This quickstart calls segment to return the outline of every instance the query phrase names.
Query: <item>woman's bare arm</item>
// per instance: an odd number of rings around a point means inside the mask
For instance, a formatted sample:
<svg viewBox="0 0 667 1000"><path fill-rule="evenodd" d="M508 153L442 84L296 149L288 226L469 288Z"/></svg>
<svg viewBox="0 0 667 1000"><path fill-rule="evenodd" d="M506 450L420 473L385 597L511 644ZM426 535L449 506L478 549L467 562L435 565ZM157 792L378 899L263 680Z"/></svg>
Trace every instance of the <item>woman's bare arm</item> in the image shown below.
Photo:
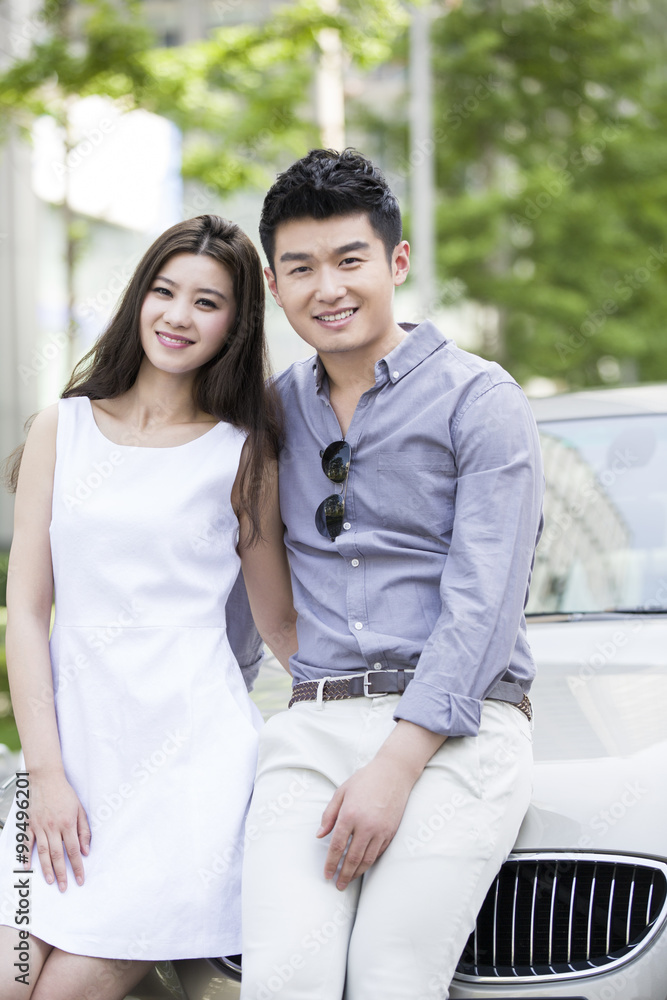
<svg viewBox="0 0 667 1000"><path fill-rule="evenodd" d="M265 488L261 516L262 539L250 542L250 526L248 517L241 511L239 516L240 528L239 551L245 583L254 620L260 635L289 674L289 657L297 650L296 615L293 605L289 566L283 539L284 529L279 510L277 462L267 463Z"/></svg>
<svg viewBox="0 0 667 1000"><path fill-rule="evenodd" d="M13 709L21 741L26 767L30 775L30 828L45 877L51 883L55 877L62 892L67 884L63 843L78 883L83 883L82 853L88 853L90 832L84 810L65 776L57 727L49 649L49 631L53 592L53 577L49 531L52 504L57 424L57 405L38 414L31 427L23 454L16 495L14 536L9 561L7 592L8 620L6 638L8 671Z"/></svg>

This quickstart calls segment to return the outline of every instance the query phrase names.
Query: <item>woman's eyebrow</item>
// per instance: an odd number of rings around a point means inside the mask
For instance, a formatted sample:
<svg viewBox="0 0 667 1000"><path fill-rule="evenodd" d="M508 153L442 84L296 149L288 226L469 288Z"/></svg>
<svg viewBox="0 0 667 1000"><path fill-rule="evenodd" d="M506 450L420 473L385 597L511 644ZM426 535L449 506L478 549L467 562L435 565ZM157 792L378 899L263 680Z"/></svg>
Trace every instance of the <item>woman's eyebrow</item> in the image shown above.
<svg viewBox="0 0 667 1000"><path fill-rule="evenodd" d="M199 293L215 294L226 301L227 297L224 293L217 290L209 288L199 288L195 290ZM154 280L158 280L163 281L177 288L179 283L174 280L162 275L156 275Z"/></svg>

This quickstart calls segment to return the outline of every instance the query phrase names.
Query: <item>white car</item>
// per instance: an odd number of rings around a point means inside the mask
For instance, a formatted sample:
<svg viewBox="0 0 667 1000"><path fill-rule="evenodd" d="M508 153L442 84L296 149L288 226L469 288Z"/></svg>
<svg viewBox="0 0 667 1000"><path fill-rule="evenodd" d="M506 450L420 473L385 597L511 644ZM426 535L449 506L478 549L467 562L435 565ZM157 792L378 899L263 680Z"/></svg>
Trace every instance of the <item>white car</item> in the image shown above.
<svg viewBox="0 0 667 1000"><path fill-rule="evenodd" d="M539 672L530 694L535 714L535 775L533 799L513 851L490 890L450 988L450 1000L538 1000L667 1000L667 385L583 392L532 401L542 438L547 486L544 533L538 549L528 609L529 638ZM239 957L160 964L130 996L139 1000L231 1000L238 997Z"/></svg>
<svg viewBox="0 0 667 1000"><path fill-rule="evenodd" d="M538 672L530 695L535 711L534 742L536 767L532 802L513 851L487 897L459 966L449 997L491 1000L562 998L570 1000L667 1000L667 385L576 393L532 401L542 440L547 486L544 533L538 549L528 609L529 637Z"/></svg>

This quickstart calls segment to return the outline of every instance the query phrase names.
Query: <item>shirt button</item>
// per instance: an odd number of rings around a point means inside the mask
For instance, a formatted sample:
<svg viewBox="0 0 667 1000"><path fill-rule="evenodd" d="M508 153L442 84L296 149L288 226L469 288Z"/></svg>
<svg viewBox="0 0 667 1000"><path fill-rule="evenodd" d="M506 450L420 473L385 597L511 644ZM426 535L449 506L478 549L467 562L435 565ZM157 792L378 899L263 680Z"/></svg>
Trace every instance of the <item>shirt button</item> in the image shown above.
<svg viewBox="0 0 667 1000"><path fill-rule="evenodd" d="M361 622L356 622L354 625L355 630L359 630L363 629L363 623Z"/></svg>
<svg viewBox="0 0 667 1000"><path fill-rule="evenodd" d="M359 566L359 559L355 558L351 560L351 565L356 568L357 567Z"/></svg>
<svg viewBox="0 0 667 1000"><path fill-rule="evenodd" d="M373 669L376 670L382 669L382 664L379 662L377 662L373 664Z"/></svg>
<svg viewBox="0 0 667 1000"><path fill-rule="evenodd" d="M343 525L343 529L346 530L350 530L351 526L352 525L348 522L345 522Z"/></svg>
<svg viewBox="0 0 667 1000"><path fill-rule="evenodd" d="M392 377L395 378L395 379L399 377L399 371L393 371L392 373Z"/></svg>

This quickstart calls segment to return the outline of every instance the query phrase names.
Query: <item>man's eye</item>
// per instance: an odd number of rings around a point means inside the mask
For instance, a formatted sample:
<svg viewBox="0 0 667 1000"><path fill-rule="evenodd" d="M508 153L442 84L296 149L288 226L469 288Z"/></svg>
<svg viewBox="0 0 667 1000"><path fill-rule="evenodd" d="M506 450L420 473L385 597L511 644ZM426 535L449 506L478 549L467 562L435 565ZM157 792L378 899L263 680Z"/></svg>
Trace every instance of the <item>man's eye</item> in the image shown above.
<svg viewBox="0 0 667 1000"><path fill-rule="evenodd" d="M304 265L296 267L289 272L291 274L305 273L310 269L306 266Z"/></svg>
<svg viewBox="0 0 667 1000"><path fill-rule="evenodd" d="M343 264L351 264L360 263L361 261L359 258L349 257L344 259L340 262Z"/></svg>

